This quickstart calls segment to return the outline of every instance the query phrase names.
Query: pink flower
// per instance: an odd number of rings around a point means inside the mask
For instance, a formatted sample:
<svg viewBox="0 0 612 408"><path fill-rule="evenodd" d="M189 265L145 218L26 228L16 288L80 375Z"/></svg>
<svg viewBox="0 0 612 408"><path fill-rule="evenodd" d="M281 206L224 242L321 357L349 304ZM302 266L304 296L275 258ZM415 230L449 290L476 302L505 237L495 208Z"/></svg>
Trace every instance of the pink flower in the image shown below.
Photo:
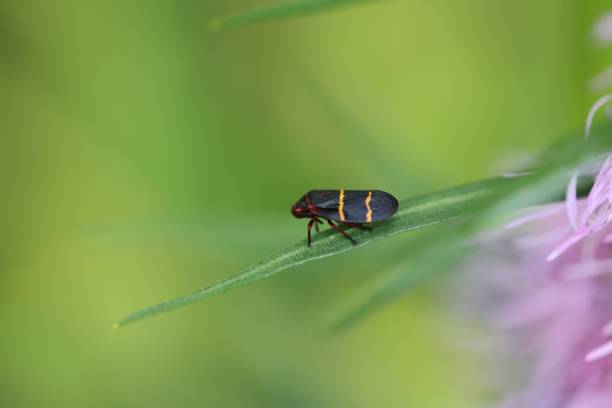
<svg viewBox="0 0 612 408"><path fill-rule="evenodd" d="M547 257L559 242L576 233L561 205L552 205L546 216L515 229L487 249L493 256L483 263L481 258L471 272L488 280L484 295L495 295L486 306L487 319L513 339L515 352L510 356L512 362L522 361L528 367L527 384L522 391L504 402L500 407L527 408L612 408L612 261L612 248L601 236L612 232L612 226L607 225L597 232L583 237L580 242L569 246L553 261L546 261ZM588 198L576 202L577 212L586 213Z"/></svg>
<svg viewBox="0 0 612 408"><path fill-rule="evenodd" d="M573 175L568 185L566 202L546 206L510 224L508 229L494 240L487 240L487 257L480 256L469 263L468 268L479 288L477 295L485 298L485 313L488 321L504 331L514 343L512 361L522 360L528 368L528 382L521 392L504 401L499 408L612 408L612 223L612 154L600 166L590 192L586 198L578 199L576 193L578 174ZM594 114L612 100L612 95L608 95L595 103L588 116L585 133L588 138Z"/></svg>
<svg viewBox="0 0 612 408"><path fill-rule="evenodd" d="M612 226L608 225L597 232L584 237L577 243L568 247L554 261L546 261L547 257L559 242L576 232L558 203L546 209L546 216L509 231L486 247L488 256L483 260L482 255L469 266L469 271L478 290L476 295L484 298L484 316L513 343L509 360L512 364L522 363L527 373L521 376L527 383L522 390L503 402L501 408L612 408L612 259L612 247L602 239L602 234L612 233ZM583 213L587 210L587 199L576 201L577 211ZM504 364L500 370L505 372L508 365Z"/></svg>

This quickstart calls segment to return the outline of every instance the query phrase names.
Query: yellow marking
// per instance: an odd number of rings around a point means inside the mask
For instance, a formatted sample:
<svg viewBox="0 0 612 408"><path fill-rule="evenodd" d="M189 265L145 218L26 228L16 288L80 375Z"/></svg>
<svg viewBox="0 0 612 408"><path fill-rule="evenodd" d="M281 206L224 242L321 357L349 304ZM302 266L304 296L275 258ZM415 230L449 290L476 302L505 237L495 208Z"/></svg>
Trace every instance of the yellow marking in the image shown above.
<svg viewBox="0 0 612 408"><path fill-rule="evenodd" d="M344 203L344 190L340 190L339 197L339 205L338 210L340 218L342 222L345 222L345 216L343 211Z"/></svg>
<svg viewBox="0 0 612 408"><path fill-rule="evenodd" d="M365 200L365 205L367 209L366 220L368 223L372 222L372 210L370 206L370 204L372 196L372 192L370 191L369 190L367 198Z"/></svg>

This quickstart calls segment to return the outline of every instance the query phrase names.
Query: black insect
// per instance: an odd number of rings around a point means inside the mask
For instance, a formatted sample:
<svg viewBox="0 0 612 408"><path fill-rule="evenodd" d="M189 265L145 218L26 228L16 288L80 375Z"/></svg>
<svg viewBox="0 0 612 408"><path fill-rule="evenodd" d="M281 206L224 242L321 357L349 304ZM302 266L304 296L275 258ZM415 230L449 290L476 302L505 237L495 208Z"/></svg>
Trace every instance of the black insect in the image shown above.
<svg viewBox="0 0 612 408"><path fill-rule="evenodd" d="M336 221L355 228L370 230L367 224L389 218L398 210L398 200L390 194L382 191L373 190L369 191L363 190L313 190L307 193L292 206L291 211L296 218L310 218L308 225L308 247L312 244L311 231L314 224L318 231L318 225L323 223L319 218L325 219L332 228L347 238L354 244L358 243L349 235L332 221Z"/></svg>

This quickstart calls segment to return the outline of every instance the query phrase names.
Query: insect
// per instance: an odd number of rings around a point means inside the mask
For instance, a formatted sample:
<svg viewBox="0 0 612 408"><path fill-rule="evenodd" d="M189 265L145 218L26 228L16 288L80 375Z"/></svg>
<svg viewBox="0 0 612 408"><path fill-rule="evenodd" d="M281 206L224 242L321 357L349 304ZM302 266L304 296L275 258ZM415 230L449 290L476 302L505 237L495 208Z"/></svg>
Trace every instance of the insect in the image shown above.
<svg viewBox="0 0 612 408"><path fill-rule="evenodd" d="M314 224L318 232L318 225L323 223L320 218L325 219L330 227L351 241L353 245L358 244L351 236L337 226L333 221L339 222L348 226L360 229L371 230L366 224L390 218L398 209L398 200L389 193L376 190L311 190L298 200L291 208L291 213L297 218L310 218L308 225L308 247L312 244L311 230Z"/></svg>

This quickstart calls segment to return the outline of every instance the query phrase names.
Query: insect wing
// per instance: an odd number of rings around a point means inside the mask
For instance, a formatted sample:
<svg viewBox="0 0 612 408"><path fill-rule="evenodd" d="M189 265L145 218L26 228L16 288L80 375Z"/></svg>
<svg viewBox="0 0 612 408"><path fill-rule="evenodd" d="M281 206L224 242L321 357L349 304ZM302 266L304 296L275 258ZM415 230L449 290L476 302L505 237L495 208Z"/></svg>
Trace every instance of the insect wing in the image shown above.
<svg viewBox="0 0 612 408"><path fill-rule="evenodd" d="M397 211L398 207L398 203L397 199L393 196L385 192L381 191L373 191L369 204L372 214L372 222L386 219L392 216Z"/></svg>
<svg viewBox="0 0 612 408"><path fill-rule="evenodd" d="M311 190L307 195L308 199L312 205L314 205L317 209L328 210L337 210L339 205L339 200L340 190Z"/></svg>
<svg viewBox="0 0 612 408"><path fill-rule="evenodd" d="M366 223L378 221L386 219L390 217L397 211L398 205L398 201L391 195L385 192L376 190L313 190L307 195L312 205L316 207L317 215L331 220L350 223Z"/></svg>
<svg viewBox="0 0 612 408"><path fill-rule="evenodd" d="M371 191L351 190L345 190L343 196L343 204L341 213L344 215L344 222L361 223L372 222L368 220L368 209L366 205L366 201ZM339 217L341 217L339 210Z"/></svg>
<svg viewBox="0 0 612 408"><path fill-rule="evenodd" d="M317 210L320 216L336 221L351 223L367 223L379 221L389 218L397 211L398 203L394 196L382 191L372 190L340 190L338 193L338 205L329 205L328 208L319 208L317 205Z"/></svg>

